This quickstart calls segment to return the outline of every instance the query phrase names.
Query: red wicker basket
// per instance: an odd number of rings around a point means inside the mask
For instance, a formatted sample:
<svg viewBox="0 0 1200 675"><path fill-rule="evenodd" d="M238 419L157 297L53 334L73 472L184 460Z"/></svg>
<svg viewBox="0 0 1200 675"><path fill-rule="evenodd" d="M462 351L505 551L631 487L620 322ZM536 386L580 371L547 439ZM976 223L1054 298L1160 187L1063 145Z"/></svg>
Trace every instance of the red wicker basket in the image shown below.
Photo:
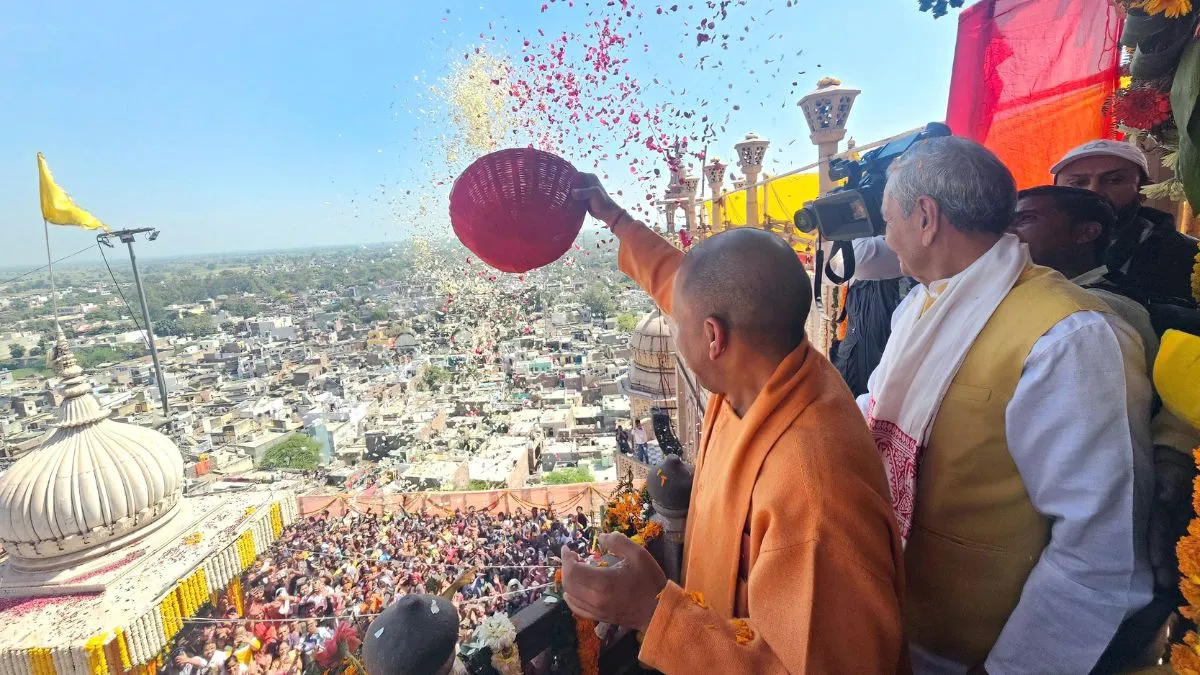
<svg viewBox="0 0 1200 675"><path fill-rule="evenodd" d="M572 189L579 186L579 174L572 165L556 155L529 148L500 150L478 159L457 178L450 193L450 216L455 234L465 246L490 265L502 271L520 273L551 263L561 257L571 246L579 232L587 212L587 203L572 198Z"/></svg>

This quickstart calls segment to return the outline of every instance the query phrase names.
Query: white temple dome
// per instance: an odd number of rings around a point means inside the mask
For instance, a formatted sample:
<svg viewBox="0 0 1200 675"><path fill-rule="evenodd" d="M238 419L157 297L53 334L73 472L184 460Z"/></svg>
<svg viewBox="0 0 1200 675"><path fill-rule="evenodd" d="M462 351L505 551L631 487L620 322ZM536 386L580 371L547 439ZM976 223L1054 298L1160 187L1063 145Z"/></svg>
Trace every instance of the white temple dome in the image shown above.
<svg viewBox="0 0 1200 675"><path fill-rule="evenodd" d="M634 330L631 342L634 362L646 369L656 370L674 367L674 346L671 335L670 325L667 318L656 309L644 315Z"/></svg>
<svg viewBox="0 0 1200 675"><path fill-rule="evenodd" d="M633 357L629 373L629 387L631 395L657 400L673 398L675 394L675 355L669 320L656 309L644 316L635 328L631 341Z"/></svg>
<svg viewBox="0 0 1200 675"><path fill-rule="evenodd" d="M177 511L183 483L183 462L176 445L166 436L151 429L108 419L109 411L100 406L61 334L55 349L55 368L64 379L64 397L54 429L40 447L20 459L0 479L0 542L16 566L27 569L58 569L102 555L162 525Z"/></svg>

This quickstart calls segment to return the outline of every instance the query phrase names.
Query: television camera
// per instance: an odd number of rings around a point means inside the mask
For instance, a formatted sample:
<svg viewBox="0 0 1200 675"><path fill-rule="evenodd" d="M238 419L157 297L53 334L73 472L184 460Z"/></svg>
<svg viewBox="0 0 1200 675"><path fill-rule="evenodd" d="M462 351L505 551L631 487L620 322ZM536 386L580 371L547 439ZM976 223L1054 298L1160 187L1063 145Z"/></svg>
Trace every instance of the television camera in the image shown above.
<svg viewBox="0 0 1200 675"><path fill-rule="evenodd" d="M817 262L818 288L823 271L834 283L843 283L854 275L854 258L852 244L853 240L884 234L885 224L881 214L883 194L887 179L887 172L892 162L918 143L929 138L951 136L951 131L944 123L932 122L919 131L891 141L864 154L860 160L837 158L831 159L828 170L830 178L835 181L845 180L846 184L810 202L794 214L794 224L798 230L807 233L817 232L821 240L836 242L829 256L841 251L844 264L844 274L840 277L828 269L823 251L818 251Z"/></svg>

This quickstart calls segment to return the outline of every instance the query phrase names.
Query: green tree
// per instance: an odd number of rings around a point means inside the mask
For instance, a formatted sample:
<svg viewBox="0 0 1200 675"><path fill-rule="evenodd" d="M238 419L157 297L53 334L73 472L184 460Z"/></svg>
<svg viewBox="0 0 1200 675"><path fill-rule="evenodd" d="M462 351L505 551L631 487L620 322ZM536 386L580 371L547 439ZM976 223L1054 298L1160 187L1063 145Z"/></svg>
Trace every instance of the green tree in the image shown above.
<svg viewBox="0 0 1200 675"><path fill-rule="evenodd" d="M931 11L935 18L943 16L948 13L948 8L960 8L963 4L963 0L919 0L918 4L920 11Z"/></svg>
<svg viewBox="0 0 1200 675"><path fill-rule="evenodd" d="M386 320L390 317L387 309L382 307L375 307L370 313L368 320L371 323L375 323Z"/></svg>
<svg viewBox="0 0 1200 675"><path fill-rule="evenodd" d="M320 462L321 444L312 438L302 434L293 434L289 438L267 450L262 459L261 467L269 469L289 469L308 470L316 468Z"/></svg>
<svg viewBox="0 0 1200 675"><path fill-rule="evenodd" d="M473 479L468 482L467 490L474 491L482 491L494 489L494 485L488 481L477 479Z"/></svg>
<svg viewBox="0 0 1200 675"><path fill-rule="evenodd" d="M18 359L22 358L25 354L26 350L24 346L18 343L10 343L8 346L8 350L11 358Z"/></svg>
<svg viewBox="0 0 1200 675"><path fill-rule="evenodd" d="M102 306L87 314L87 319L91 321L115 321L120 319L120 312L115 308L107 306Z"/></svg>
<svg viewBox="0 0 1200 675"><path fill-rule="evenodd" d="M159 336L175 336L182 335L179 325L179 321L177 318L168 316L159 320L154 320L153 325L154 333Z"/></svg>
<svg viewBox="0 0 1200 675"><path fill-rule="evenodd" d="M636 329L638 321L637 317L635 315L628 313L622 313L617 316L617 327L620 332L631 333Z"/></svg>
<svg viewBox="0 0 1200 675"><path fill-rule="evenodd" d="M595 479L589 468L584 467L570 467L553 471L546 476L543 482L549 485L558 485L580 483L594 482Z"/></svg>
<svg viewBox="0 0 1200 675"><path fill-rule="evenodd" d="M146 349L143 343L131 345L122 345L117 347L101 346L77 349L76 355L79 365L86 370L93 368L103 363L117 363L143 355Z"/></svg>
<svg viewBox="0 0 1200 675"><path fill-rule="evenodd" d="M244 318L250 318L258 316L262 311L260 306L256 303L246 298L232 298L223 304L222 308L232 315Z"/></svg>
<svg viewBox="0 0 1200 675"><path fill-rule="evenodd" d="M428 390L433 390L438 388L451 379L451 373L445 368L436 364L431 364L426 367L423 375L422 380Z"/></svg>
<svg viewBox="0 0 1200 675"><path fill-rule="evenodd" d="M583 294L581 298L582 303L589 308L593 315L602 318L606 318L615 312L615 303L611 291L602 284L597 283L590 286Z"/></svg>
<svg viewBox="0 0 1200 675"><path fill-rule="evenodd" d="M191 337L201 337L212 334L217 332L217 328L211 316L206 314L201 314L197 315L185 315L178 320L178 324L179 334Z"/></svg>

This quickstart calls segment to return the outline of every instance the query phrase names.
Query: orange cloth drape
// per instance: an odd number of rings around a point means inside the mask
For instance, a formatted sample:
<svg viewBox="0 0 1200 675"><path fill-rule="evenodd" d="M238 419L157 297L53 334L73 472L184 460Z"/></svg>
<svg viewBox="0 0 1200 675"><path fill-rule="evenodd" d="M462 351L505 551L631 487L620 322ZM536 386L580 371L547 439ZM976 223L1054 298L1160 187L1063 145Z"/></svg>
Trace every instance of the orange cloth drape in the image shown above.
<svg viewBox="0 0 1200 675"><path fill-rule="evenodd" d="M995 152L1014 174L1019 189L1050 183L1049 168L1073 147L1093 139L1115 137L1114 121L1102 113L1102 105L1117 87L1120 50L1118 41L1124 20L1115 8L1106 0L982 0L961 13L946 121L956 134L972 138Z"/></svg>

